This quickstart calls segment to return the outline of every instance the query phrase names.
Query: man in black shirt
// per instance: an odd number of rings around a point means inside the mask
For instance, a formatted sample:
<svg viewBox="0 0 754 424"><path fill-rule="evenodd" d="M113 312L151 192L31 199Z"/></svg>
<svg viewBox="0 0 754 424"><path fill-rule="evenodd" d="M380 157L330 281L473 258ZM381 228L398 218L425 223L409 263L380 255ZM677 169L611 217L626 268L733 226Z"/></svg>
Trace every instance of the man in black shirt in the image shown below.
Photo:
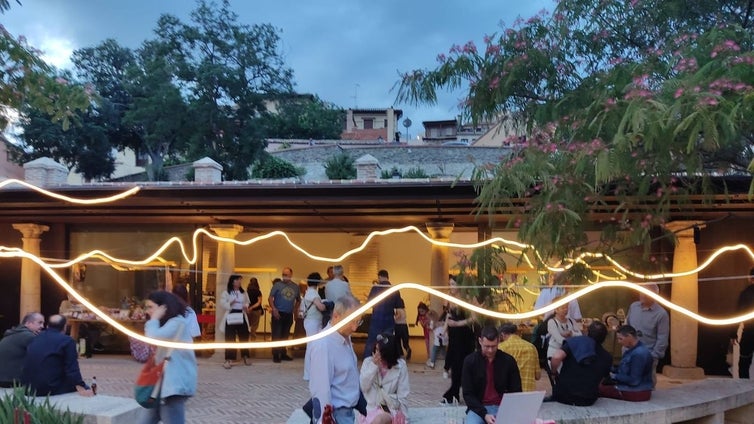
<svg viewBox="0 0 754 424"><path fill-rule="evenodd" d="M739 343L740 347L739 368L739 378L750 379L749 370L751 364L754 351L754 321L743 322L743 331ZM749 285L740 293L737 304L737 312L740 314L751 312L754 308L754 267L749 271Z"/></svg>

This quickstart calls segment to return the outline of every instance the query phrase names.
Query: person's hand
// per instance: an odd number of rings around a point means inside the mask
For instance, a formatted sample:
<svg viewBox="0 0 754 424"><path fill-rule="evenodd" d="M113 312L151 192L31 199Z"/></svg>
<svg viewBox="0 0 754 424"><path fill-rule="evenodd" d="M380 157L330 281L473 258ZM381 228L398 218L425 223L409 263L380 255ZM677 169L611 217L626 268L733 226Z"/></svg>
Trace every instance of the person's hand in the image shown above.
<svg viewBox="0 0 754 424"><path fill-rule="evenodd" d="M406 424L406 417L402 410L401 412L400 409L393 418L392 424Z"/></svg>
<svg viewBox="0 0 754 424"><path fill-rule="evenodd" d="M167 309L166 305L159 305L155 308L154 308L150 317L151 319L160 320L164 317L165 314Z"/></svg>
<svg viewBox="0 0 754 424"><path fill-rule="evenodd" d="M86 389L85 387L80 385L76 385L75 387L78 394L84 397L90 397L94 396L94 392L90 389Z"/></svg>
<svg viewBox="0 0 754 424"><path fill-rule="evenodd" d="M484 419L486 424L495 424L496 422L496 417L490 414L486 414Z"/></svg>
<svg viewBox="0 0 754 424"><path fill-rule="evenodd" d="M381 358L379 349L375 349L373 353L372 358L373 361L378 367L382 365L382 358Z"/></svg>
<svg viewBox="0 0 754 424"><path fill-rule="evenodd" d="M277 308L273 308L272 310L272 314L275 319L280 319L280 314Z"/></svg>

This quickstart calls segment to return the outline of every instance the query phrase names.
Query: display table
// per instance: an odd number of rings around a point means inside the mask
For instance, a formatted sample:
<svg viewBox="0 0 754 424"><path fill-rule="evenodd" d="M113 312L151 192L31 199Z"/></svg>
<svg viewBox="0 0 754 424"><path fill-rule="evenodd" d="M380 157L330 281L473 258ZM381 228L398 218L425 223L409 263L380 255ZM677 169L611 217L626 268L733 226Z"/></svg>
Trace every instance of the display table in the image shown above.
<svg viewBox="0 0 754 424"><path fill-rule="evenodd" d="M66 317L70 330L70 336L77 342L79 338L79 328L82 323L89 324L97 324L110 325L103 320L95 319L83 319ZM147 320L124 320L116 319L117 322L123 325L134 329L141 333L143 333L144 324Z"/></svg>

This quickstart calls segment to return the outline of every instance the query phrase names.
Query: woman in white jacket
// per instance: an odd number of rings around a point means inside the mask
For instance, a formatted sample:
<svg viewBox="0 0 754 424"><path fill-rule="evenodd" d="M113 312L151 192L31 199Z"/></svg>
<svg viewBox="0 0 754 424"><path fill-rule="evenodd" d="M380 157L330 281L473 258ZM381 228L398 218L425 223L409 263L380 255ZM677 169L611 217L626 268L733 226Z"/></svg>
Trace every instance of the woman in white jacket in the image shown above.
<svg viewBox="0 0 754 424"><path fill-rule="evenodd" d="M225 309L226 313L221 323L221 329L225 334L225 342L248 341L249 333L249 324L247 318L247 313L250 302L248 295L241 286L242 276L238 275L230 275L227 285L227 290L221 293L220 302L221 307ZM232 361L236 361L237 349L225 349L225 357L224 368L229 369L232 367ZM248 366L251 365L249 349L241 349L241 354L244 364ZM235 322L233 318L239 319Z"/></svg>
<svg viewBox="0 0 754 424"><path fill-rule="evenodd" d="M407 400L410 390L407 366L405 361L401 356L402 351L393 335L378 335L372 356L364 360L360 374L360 386L367 403L367 417L358 415L357 423L362 424L406 424L407 408Z"/></svg>

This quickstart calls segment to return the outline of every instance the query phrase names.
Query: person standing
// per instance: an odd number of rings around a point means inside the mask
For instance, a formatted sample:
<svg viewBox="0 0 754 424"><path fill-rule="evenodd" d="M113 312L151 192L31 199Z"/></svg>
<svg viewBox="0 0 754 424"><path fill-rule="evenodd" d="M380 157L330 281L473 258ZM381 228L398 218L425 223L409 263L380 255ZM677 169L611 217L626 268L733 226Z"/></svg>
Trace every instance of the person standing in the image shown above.
<svg viewBox="0 0 754 424"><path fill-rule="evenodd" d="M312 400L312 415L315 423L321 423L325 407L329 405L333 410L333 417L338 424L353 424L355 419L354 409L358 403L360 394L359 386L360 382L356 356L351 340L351 334L356 331L360 323L360 319L354 318L349 322L333 333L311 343L311 362L316 365L311 368L310 373L309 387ZM325 330L329 329L347 318L360 307L360 302L349 293L337 299L335 303L332 318Z"/></svg>
<svg viewBox="0 0 754 424"><path fill-rule="evenodd" d="M221 292L220 305L227 311L222 321L222 330L225 334L225 342L247 341L249 336L248 322L246 315L250 302L247 294L241 286L242 280L242 276L238 275L231 275L228 281L226 291ZM225 349L225 361L223 366L226 370L232 368L232 361L237 360L237 349ZM241 354L244 364L248 366L251 365L249 349L241 349ZM240 317L240 321L228 320L234 317Z"/></svg>
<svg viewBox="0 0 754 424"><path fill-rule="evenodd" d="M249 298L250 304L247 315L249 322L249 341L256 341L258 335L256 335L261 317L263 315L262 298L262 294L257 277L250 277L247 289L247 295Z"/></svg>
<svg viewBox="0 0 754 424"><path fill-rule="evenodd" d="M185 420L185 405L188 398L195 395L197 384L197 365L194 351L186 349L173 349L169 354L170 358L165 365L160 394L161 400L156 408L142 409L139 424L156 424L160 422L167 424L183 424ZM186 304L180 299L171 293L164 291L156 291L149 294L146 302L146 306L149 319L145 324L145 335L149 337L163 340L187 343L193 342L186 319ZM167 353L164 348L158 348L156 354L156 360L160 361Z"/></svg>
<svg viewBox="0 0 754 424"><path fill-rule="evenodd" d="M302 302L304 310L303 324L306 332L307 337L315 335L321 331L323 318L322 312L327 308L323 303L318 293L317 288L322 279L320 273L315 272L308 275L307 280L308 288L305 294ZM311 343L307 343L304 366L304 373L303 380L309 381L309 374L311 350L310 347Z"/></svg>
<svg viewBox="0 0 754 424"><path fill-rule="evenodd" d="M424 302L420 302L417 306L417 316L416 320L415 325L422 327L426 352L428 359L430 356L433 343L432 342L432 330L430 326L431 320L429 316L429 308Z"/></svg>
<svg viewBox="0 0 754 424"><path fill-rule="evenodd" d="M750 368L752 361L752 357L754 353L754 319L746 322L742 323L743 328L739 342L740 352L738 368L738 374L739 378L750 379ZM751 312L754 308L754 267L749 270L749 284L739 295L736 310L738 314L743 314Z"/></svg>
<svg viewBox="0 0 754 424"><path fill-rule="evenodd" d="M541 378L541 369L539 365L538 353L535 346L531 343L522 339L518 334L518 326L512 323L504 323L500 328L500 332L501 342L499 346L500 350L512 356L516 361L521 379L522 386L522 390L526 392L536 390L536 381Z"/></svg>
<svg viewBox="0 0 754 424"><path fill-rule="evenodd" d="M325 299L335 302L339 298L347 294L351 294L351 289L349 283L345 280L343 275L344 271L342 265L335 265L332 270L333 276L327 283L325 286Z"/></svg>
<svg viewBox="0 0 754 424"><path fill-rule="evenodd" d="M44 327L44 316L37 312L31 312L24 316L19 326L6 330L3 337L0 341L0 387L9 388L20 381L25 357L27 353L27 347L32 340Z"/></svg>
<svg viewBox="0 0 754 424"><path fill-rule="evenodd" d="M403 301L399 292L395 292L373 307L372 313L369 324L368 336L365 345L364 358L368 358L372 354L377 335L385 333L393 333L395 329L395 310L403 307ZM367 300L372 300L390 287L389 275L387 270L382 269L378 271L378 282L371 287Z"/></svg>
<svg viewBox="0 0 754 424"><path fill-rule="evenodd" d="M466 424L493 424L504 393L521 392L522 388L519 371L514 358L510 355L498 349L499 339L499 333L493 326L487 326L482 329L479 339L481 350L468 355L464 360L462 371L462 384L464 400L467 406Z"/></svg>
<svg viewBox="0 0 754 424"><path fill-rule="evenodd" d="M406 361L410 361L412 354L410 343L409 331L407 321L407 315L404 300L401 298L397 306L398 306L394 311L395 329L394 331L395 337L399 344L402 346Z"/></svg>
<svg viewBox="0 0 754 424"><path fill-rule="evenodd" d="M653 386L652 374L653 358L650 352L637 337L637 331L629 325L623 325L617 331L618 341L625 350L620 363L615 371L609 375L614 384L600 384L599 393L601 397L605 397L634 402L650 400Z"/></svg>
<svg viewBox="0 0 754 424"><path fill-rule="evenodd" d="M89 397L95 395L92 391L84 382L80 372L75 341L69 336L64 333L67 321L63 315L52 315L48 320L48 328L33 338L27 347L21 377L21 383L37 396L55 395L76 392L85 397Z"/></svg>
<svg viewBox="0 0 754 424"><path fill-rule="evenodd" d="M451 386L443 395L442 404L448 404L460 399L461 379L464 360L466 356L474 352L476 345L475 336L473 328L474 321L470 315L463 309L454 304L450 304L448 309L445 321L448 335L448 345L445 362L444 369L446 373L450 373L451 381ZM458 298L462 298L461 294L454 276L449 275L449 294Z"/></svg>
<svg viewBox="0 0 754 424"><path fill-rule="evenodd" d="M653 388L656 384L656 372L658 363L665 355L669 340L669 317L667 311L654 301L651 297L641 293L638 301L632 303L629 308L626 324L634 328L639 339L650 352L653 359L652 374L652 378ZM644 286L655 293L659 293L659 288L655 283Z"/></svg>
<svg viewBox="0 0 754 424"><path fill-rule="evenodd" d="M271 325L272 341L284 340L288 339L293 322L293 312L298 310L298 306L300 299L300 290L298 285L291 280L293 272L291 267L284 267L282 274L282 279L274 283L268 300L272 313ZM278 363L282 360L289 361L294 359L287 354L285 347L272 349L273 357L273 362Z"/></svg>

